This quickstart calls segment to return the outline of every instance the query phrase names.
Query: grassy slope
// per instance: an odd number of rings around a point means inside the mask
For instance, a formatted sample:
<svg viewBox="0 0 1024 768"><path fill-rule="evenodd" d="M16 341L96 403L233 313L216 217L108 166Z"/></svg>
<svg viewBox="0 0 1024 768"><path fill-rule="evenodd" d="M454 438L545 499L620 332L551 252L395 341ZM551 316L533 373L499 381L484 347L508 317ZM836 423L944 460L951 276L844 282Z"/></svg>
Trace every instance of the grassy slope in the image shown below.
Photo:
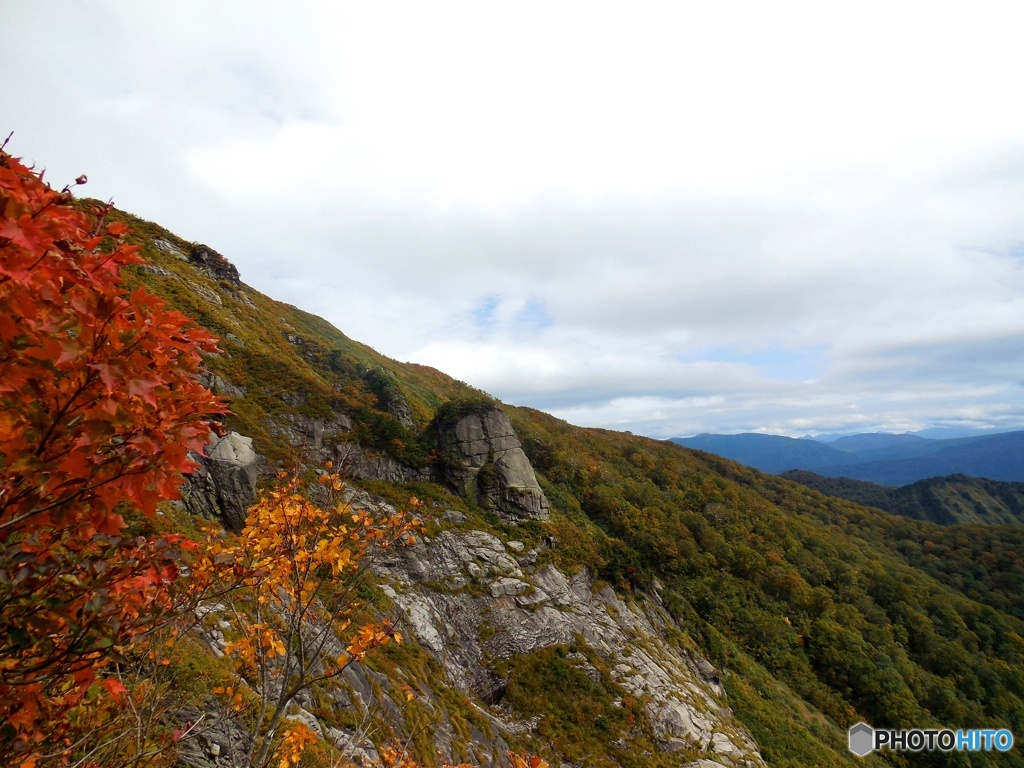
<svg viewBox="0 0 1024 768"><path fill-rule="evenodd" d="M846 750L844 728L862 717L875 724L1005 726L1024 734L1024 623L1019 619L1020 595L1005 587L985 603L954 580L958 561L986 544L972 531L926 552L934 526L889 516L717 458L627 434L577 428L530 409L507 408L556 512L551 523L518 528L517 539L556 535L561 545L549 554L570 572L587 567L623 592L650 589L656 578L664 587L663 596L684 631L681 642L693 643L726 672L724 680L737 714L754 733L772 766L859 764ZM428 447L422 432L440 402L473 395L476 391L429 368L394 362L351 340L324 321L255 292L199 276L190 266L152 247L152 237L162 237L187 252L189 244L151 224L124 215L140 237L145 256L184 279L141 273L134 277L225 338L223 355L207 361L211 370L248 392L232 402L231 426L254 437L258 451L276 460L287 460L290 448L268 424L288 417L325 418L340 412L354 418L358 438L412 461L422 460ZM417 427L407 431L386 412L380 374L407 399ZM187 281L217 293L222 304L203 299ZM916 564L908 545L918 546L918 559L930 563L932 576ZM1006 562L991 564L992 574L1014 565L1008 553ZM1022 765L1013 753L992 764ZM444 496L442 489L420 488L418 494ZM499 524L479 510L468 509L482 521Z"/></svg>

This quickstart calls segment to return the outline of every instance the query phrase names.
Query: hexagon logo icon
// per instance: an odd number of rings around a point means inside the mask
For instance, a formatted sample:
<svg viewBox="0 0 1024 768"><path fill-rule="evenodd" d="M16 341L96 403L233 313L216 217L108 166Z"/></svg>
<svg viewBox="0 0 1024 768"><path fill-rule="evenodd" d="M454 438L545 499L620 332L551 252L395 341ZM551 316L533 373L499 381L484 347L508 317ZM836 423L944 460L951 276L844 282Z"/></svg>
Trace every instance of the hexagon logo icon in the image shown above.
<svg viewBox="0 0 1024 768"><path fill-rule="evenodd" d="M850 751L859 757L864 757L873 751L874 737L873 739L874 729L865 723L859 722L848 729L848 746Z"/></svg>

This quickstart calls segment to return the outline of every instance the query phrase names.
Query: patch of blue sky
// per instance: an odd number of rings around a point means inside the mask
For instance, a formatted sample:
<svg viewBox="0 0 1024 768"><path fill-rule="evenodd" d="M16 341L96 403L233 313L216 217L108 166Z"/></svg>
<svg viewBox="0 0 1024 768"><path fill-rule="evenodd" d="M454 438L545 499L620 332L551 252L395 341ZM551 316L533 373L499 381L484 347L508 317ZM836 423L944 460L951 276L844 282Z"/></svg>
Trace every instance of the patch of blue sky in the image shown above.
<svg viewBox="0 0 1024 768"><path fill-rule="evenodd" d="M815 345L793 349L789 348L743 349L732 346L718 346L703 349L677 357L683 363L705 362L716 362L748 365L756 369L767 378L805 382L820 379L823 374L826 362L827 345Z"/></svg>
<svg viewBox="0 0 1024 768"><path fill-rule="evenodd" d="M538 298L520 299L507 297L499 293L493 293L481 297L473 307L470 313L472 326L478 338L484 338L499 333L512 335L517 338L532 335L552 326L554 322L543 300Z"/></svg>
<svg viewBox="0 0 1024 768"><path fill-rule="evenodd" d="M497 318L496 317L497 311L502 301L502 296L499 294L490 294L481 298L474 307L471 312L471 316L475 327L483 336L494 330Z"/></svg>
<svg viewBox="0 0 1024 768"><path fill-rule="evenodd" d="M1024 242L1016 242L1006 251L1011 258L1024 261Z"/></svg>
<svg viewBox="0 0 1024 768"><path fill-rule="evenodd" d="M546 307L546 303L541 299L531 297L517 314L514 320L514 325L516 329L535 332L543 330L552 326L554 322Z"/></svg>

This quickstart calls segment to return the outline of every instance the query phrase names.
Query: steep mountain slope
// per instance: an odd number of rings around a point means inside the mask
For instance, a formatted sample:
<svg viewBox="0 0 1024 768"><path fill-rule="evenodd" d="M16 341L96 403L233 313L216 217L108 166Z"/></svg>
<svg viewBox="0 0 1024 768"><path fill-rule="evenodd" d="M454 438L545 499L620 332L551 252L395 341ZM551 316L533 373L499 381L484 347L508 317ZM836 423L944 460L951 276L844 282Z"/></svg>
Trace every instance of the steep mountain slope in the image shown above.
<svg viewBox="0 0 1024 768"><path fill-rule="evenodd" d="M861 480L855 480L844 477L830 477L807 470L790 470L779 474L780 477L797 482L823 494L848 500L860 505L878 508L894 514L901 514L893 505L893 495L898 489ZM917 517L908 513L907 517Z"/></svg>
<svg viewBox="0 0 1024 768"><path fill-rule="evenodd" d="M325 322L246 287L223 257L124 214L152 263L134 276L222 336L222 353L208 360L210 383L230 399L229 428L251 437L258 467L333 459L352 471L359 505L400 504L413 493L424 502L427 538L382 564L365 597L378 610L399 620L412 640L360 665L346 685L303 704L302 715L349 752L373 750L359 717L375 723L371 736L407 738L427 765L442 756L500 763L504 746L525 747L565 766L725 765L820 766L861 764L846 749L845 728L860 719L879 725L1006 727L1024 733L1024 626L1021 594L992 579L1013 563L993 558L985 593L957 579L959 562L986 545L981 535L966 527L936 550L927 545L938 527L857 506L707 454L626 434L578 428L536 411L505 406L428 368L392 361L351 340ZM1023 765L1015 752L971 755L971 765ZM894 764L947 764L946 755L889 756ZM189 766L224 765L219 747L189 757ZM400 693L403 684L422 692L407 706Z"/></svg>

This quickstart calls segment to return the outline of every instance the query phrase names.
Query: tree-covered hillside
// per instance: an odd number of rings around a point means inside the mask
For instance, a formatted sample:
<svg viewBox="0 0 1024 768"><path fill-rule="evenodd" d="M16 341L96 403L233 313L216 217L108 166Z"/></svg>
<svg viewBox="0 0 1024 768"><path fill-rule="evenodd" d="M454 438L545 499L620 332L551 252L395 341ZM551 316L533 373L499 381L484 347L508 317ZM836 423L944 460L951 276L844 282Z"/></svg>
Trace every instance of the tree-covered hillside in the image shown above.
<svg viewBox="0 0 1024 768"><path fill-rule="evenodd" d="M864 505L876 507L895 514L942 524L988 524L1017 525L1024 524L1024 483L1003 482L964 475L930 478L897 488L846 478L827 477L803 470L793 470L781 475L827 495L836 496Z"/></svg>
<svg viewBox="0 0 1024 768"><path fill-rule="evenodd" d="M1023 591L1008 589L984 603L971 581L972 559L991 544L983 529L957 529L956 535L933 542L936 527L885 515L728 462L691 454L671 445L615 433L574 428L535 412L518 410L516 423L539 470L551 485L550 496L582 530L568 535L575 541L595 542L592 551L573 554L622 589L647 589L658 580L663 598L712 659L734 672L725 679L737 714L754 730L771 764L827 764L828 749L830 729L815 726L820 715L843 728L861 719L876 724L999 722L1019 731L1024 713ZM990 556L989 580L1020 579L1020 549ZM603 535L592 537L584 533L593 523Z"/></svg>

